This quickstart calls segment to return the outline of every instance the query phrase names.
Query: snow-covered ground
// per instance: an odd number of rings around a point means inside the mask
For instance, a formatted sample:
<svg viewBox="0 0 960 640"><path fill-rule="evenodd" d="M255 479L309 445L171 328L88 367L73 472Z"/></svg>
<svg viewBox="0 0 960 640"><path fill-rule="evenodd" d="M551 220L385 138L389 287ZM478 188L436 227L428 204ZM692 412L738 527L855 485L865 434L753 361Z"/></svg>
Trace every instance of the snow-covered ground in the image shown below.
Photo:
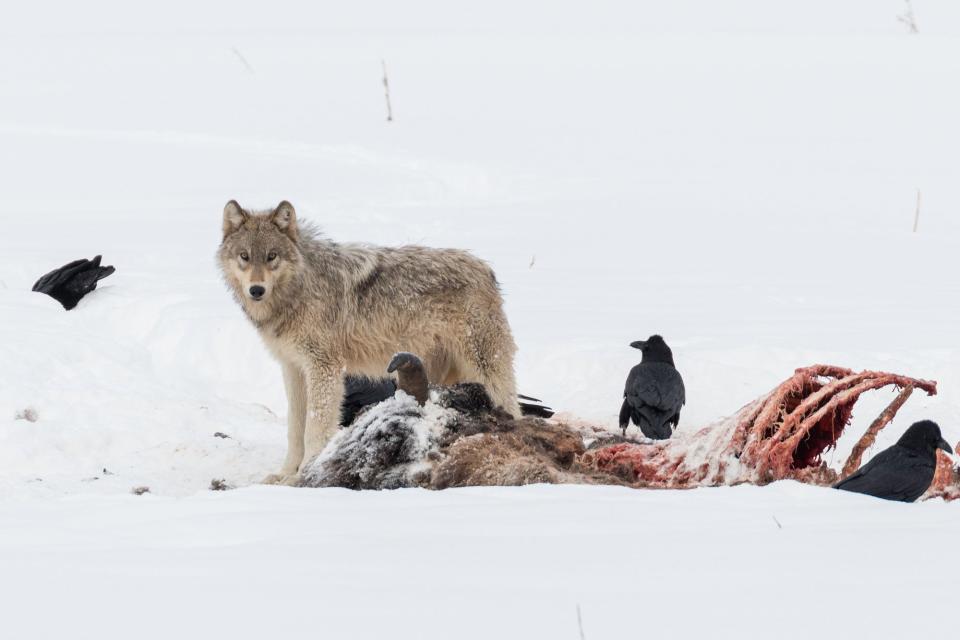
<svg viewBox="0 0 960 640"><path fill-rule="evenodd" d="M951 444L960 440L960 192L957 151L960 146L960 7L949 0L914 0L919 36L895 20L907 5L896 0L694 2L486 3L412 2L303 3L167 2L149 8L116 1L6 5L0 15L0 589L10 636L154 637L194 628L232 639L315 630L330 638L577 637L576 604L589 640L639 634L800 635L941 628L960 563L950 544L960 530L955 504L897 505L794 484L670 493L575 487L359 493L250 486L279 465L285 449L285 404L279 371L225 291L214 264L223 204L232 197L252 207L288 199L336 240L466 247L495 265L520 351L517 365L520 388L569 414L614 427L625 375L639 355L627 343L659 331L671 342L689 394L680 429L692 429L727 415L806 364L822 362L937 379L938 397L914 396L877 443L880 450L920 416L937 420ZM49 268L100 252L118 271L70 313L29 288ZM885 392L858 404L853 431L858 434L892 396ZM381 60L389 73L394 122L386 123ZM223 494L206 491L214 477L241 488ZM840 464L853 439L845 436L833 457ZM918 188L922 193L919 230L912 233ZM893 592L908 605L876 607ZM37 422L13 419L30 406Z"/></svg>
<svg viewBox="0 0 960 640"><path fill-rule="evenodd" d="M37 501L3 508L1 595L5 604L2 627L16 638L251 638L312 636L326 638L578 638L577 605L586 638L660 637L683 638L937 637L950 627L955 602L957 514L949 505L929 503L904 506L787 482L772 486L674 492L574 486L386 492L360 492L258 487L192 497L75 496L57 501Z"/></svg>

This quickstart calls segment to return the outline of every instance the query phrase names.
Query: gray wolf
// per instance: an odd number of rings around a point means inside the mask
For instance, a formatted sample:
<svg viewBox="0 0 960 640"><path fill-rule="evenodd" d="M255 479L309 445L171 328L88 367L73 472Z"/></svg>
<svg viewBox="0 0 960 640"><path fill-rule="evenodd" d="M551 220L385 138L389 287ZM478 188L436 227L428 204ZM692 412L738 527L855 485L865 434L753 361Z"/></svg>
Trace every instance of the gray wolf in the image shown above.
<svg viewBox="0 0 960 640"><path fill-rule="evenodd" d="M320 452L338 428L345 374L379 376L398 350L421 354L429 379L445 384L468 381L482 383L494 404L511 415L519 416L513 365L516 350L493 271L485 262L464 251L413 246L387 247L337 243L322 237L312 225L299 223L294 207L285 200L272 210L253 212L230 200L223 210L223 239L216 257L232 294L282 368L288 402L288 451L283 467L264 482L295 484L299 470Z"/></svg>

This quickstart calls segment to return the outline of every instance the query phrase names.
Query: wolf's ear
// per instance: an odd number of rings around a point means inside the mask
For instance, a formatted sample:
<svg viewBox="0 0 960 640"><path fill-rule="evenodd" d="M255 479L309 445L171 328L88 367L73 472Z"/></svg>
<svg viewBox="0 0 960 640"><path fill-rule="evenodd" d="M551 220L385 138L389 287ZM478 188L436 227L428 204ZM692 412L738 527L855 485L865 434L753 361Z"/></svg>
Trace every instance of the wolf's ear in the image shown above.
<svg viewBox="0 0 960 640"><path fill-rule="evenodd" d="M223 238L225 238L240 228L246 221L249 217L249 214L243 210L235 200L231 200L225 206L223 214Z"/></svg>
<svg viewBox="0 0 960 640"><path fill-rule="evenodd" d="M270 217L272 222L295 242L298 240L298 230L295 210L292 204L284 200L275 208Z"/></svg>

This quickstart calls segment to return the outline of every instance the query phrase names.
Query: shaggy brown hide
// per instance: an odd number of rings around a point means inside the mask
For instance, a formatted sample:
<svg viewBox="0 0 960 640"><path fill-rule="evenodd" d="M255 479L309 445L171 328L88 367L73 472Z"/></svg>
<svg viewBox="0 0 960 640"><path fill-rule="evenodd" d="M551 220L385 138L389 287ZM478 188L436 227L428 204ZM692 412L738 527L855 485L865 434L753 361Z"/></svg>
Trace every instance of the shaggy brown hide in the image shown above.
<svg viewBox="0 0 960 640"><path fill-rule="evenodd" d="M502 416L483 416L462 420L441 442L441 457L432 474L429 486L435 489L470 486L509 486L539 483L560 484L621 484L618 479L603 471L580 466L579 460L585 451L582 435L559 422L549 423L541 419L529 417L515 420Z"/></svg>

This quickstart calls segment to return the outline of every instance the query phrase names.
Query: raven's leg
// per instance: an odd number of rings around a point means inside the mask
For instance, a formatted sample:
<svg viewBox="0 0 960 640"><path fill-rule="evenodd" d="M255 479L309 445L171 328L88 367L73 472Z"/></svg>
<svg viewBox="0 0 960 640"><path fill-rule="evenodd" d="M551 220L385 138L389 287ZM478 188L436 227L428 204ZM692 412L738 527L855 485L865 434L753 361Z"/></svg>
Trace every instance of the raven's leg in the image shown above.
<svg viewBox="0 0 960 640"><path fill-rule="evenodd" d="M623 435L625 438L626 430L629 424L629 420L631 416L631 408L626 398L625 398L619 413L619 424Z"/></svg>

